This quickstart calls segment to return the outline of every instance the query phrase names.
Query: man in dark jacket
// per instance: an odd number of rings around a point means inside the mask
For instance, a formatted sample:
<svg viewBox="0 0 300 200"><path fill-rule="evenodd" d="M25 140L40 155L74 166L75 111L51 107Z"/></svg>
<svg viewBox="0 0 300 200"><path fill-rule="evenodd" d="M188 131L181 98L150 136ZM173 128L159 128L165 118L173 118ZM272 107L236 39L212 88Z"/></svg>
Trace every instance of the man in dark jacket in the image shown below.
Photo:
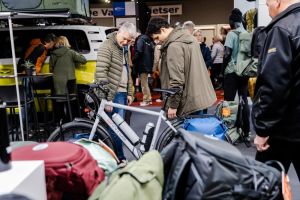
<svg viewBox="0 0 300 200"><path fill-rule="evenodd" d="M152 72L154 57L154 44L152 40L147 35L141 34L136 40L134 48L134 56L133 60L134 68L137 69L141 80L141 84L143 95L143 102L141 102L140 106L146 106L150 104L152 100L151 99L151 95L148 83L148 74L151 74Z"/></svg>
<svg viewBox="0 0 300 200"><path fill-rule="evenodd" d="M299 0L267 0L267 4L272 21L265 29L267 36L261 55L261 64L257 80L256 89L256 94L252 111L252 120L257 135L254 141L257 149L257 153L256 158L261 161L273 160L277 160L281 162L287 171L291 163L293 163L299 179L300 175L300 158L298 154L300 142L300 70L300 28L300 4Z"/></svg>

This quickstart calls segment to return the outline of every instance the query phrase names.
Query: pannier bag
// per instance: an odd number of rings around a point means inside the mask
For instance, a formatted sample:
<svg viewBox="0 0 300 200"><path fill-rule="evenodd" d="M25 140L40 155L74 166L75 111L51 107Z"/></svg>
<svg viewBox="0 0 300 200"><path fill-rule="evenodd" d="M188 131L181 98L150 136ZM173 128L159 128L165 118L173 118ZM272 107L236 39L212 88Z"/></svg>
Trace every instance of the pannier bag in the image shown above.
<svg viewBox="0 0 300 200"><path fill-rule="evenodd" d="M164 164L165 181L163 195L163 200L198 200L202 199L251 200L279 200L282 196L282 189L281 172L270 166L243 155L233 146L223 141L212 139L200 134L192 134L182 129L179 129L180 134L161 152Z"/></svg>
<svg viewBox="0 0 300 200"><path fill-rule="evenodd" d="M118 167L117 163L119 162L119 161L112 149L109 148L106 144L101 141L99 143L83 138L74 142L74 143L82 146L86 149L88 150L91 155L97 162L99 167L105 171L105 174L107 174L111 173L117 169Z"/></svg>
<svg viewBox="0 0 300 200"><path fill-rule="evenodd" d="M158 151L150 151L145 154L137 161L132 161L126 165L127 166L116 171L112 174L104 181L98 186L92 195L89 200L150 200L162 200L162 192L164 179L163 172L163 164L162 159Z"/></svg>
<svg viewBox="0 0 300 200"><path fill-rule="evenodd" d="M49 143L34 144L18 148L12 151L12 160L44 160L45 164L45 168L47 192L47 199L53 200L66 199L87 199L88 197L104 178L104 173L102 169L97 166L97 162L92 158L88 151L79 145L65 142L47 142Z"/></svg>
<svg viewBox="0 0 300 200"><path fill-rule="evenodd" d="M232 144L234 144L241 140L244 142L247 147L251 146L251 145L248 141L247 143L246 138L245 138L243 133L247 131L245 127L244 121L248 116L246 112L245 106L246 106L242 98L243 97L239 97L239 102L233 101L221 101L216 107L215 111L215 115L221 119L227 127L227 131L225 135L226 141L227 141Z"/></svg>
<svg viewBox="0 0 300 200"><path fill-rule="evenodd" d="M223 140L225 139L225 135L227 130L227 128L220 119L213 115L201 115L197 116L194 116L190 118L185 119L185 120L182 127L186 130L190 131L195 132L201 133L207 135Z"/></svg>

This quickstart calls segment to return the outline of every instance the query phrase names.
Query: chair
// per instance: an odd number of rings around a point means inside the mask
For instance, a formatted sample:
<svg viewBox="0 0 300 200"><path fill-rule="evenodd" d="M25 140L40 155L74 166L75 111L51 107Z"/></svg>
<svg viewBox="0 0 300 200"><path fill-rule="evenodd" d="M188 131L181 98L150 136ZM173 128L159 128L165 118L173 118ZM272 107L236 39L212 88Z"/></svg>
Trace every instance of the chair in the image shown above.
<svg viewBox="0 0 300 200"><path fill-rule="evenodd" d="M6 106L9 110L9 115L11 115L11 119L9 125L9 130L12 134L11 139L12 137L12 141L19 140L19 136L18 132L19 126L19 120L18 116L16 112L16 108L18 108L18 104L16 91L16 87L15 85L11 85L9 86L0 86L0 96L3 102L6 102ZM25 108L24 116L25 122L25 127L26 131L25 140L29 139L28 138L29 125L28 120L28 105L33 104L33 109L29 109L33 112L34 122L35 126L38 126L37 117L33 99L26 96L26 92L24 87L23 85L19 85L19 89L20 97L21 108ZM14 138L14 131L16 134L16 138Z"/></svg>
<svg viewBox="0 0 300 200"><path fill-rule="evenodd" d="M73 119L72 109L71 102L76 101L79 115L80 117L80 107L79 100L77 92L77 88L76 81L75 79L72 80L68 80L66 86L66 94L60 95L58 95L54 94L53 84L52 87L52 94L44 97L46 107L47 105L47 101L49 100L53 101L57 103L64 103L65 107L67 111L66 115L68 115L70 121L74 120Z"/></svg>
<svg viewBox="0 0 300 200"><path fill-rule="evenodd" d="M50 96L53 92L53 78L52 74L48 74L46 75L42 75L32 76L32 84L34 95L35 99L36 97L39 113L37 113L41 115L44 117L40 117L44 120L40 120L40 126L44 128L43 131L47 134L43 136L45 140L47 139L49 135L52 130L49 128L51 123L51 120L49 123L48 118L48 105L45 99L46 97Z"/></svg>

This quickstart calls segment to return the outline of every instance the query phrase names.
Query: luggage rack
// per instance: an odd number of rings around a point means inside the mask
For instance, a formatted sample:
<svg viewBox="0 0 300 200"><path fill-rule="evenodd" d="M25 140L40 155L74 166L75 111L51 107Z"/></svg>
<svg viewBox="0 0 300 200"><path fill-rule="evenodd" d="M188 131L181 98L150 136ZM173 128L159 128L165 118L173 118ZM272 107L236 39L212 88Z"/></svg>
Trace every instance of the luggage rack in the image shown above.
<svg viewBox="0 0 300 200"><path fill-rule="evenodd" d="M17 26L39 26L60 25L92 25L91 18L86 16L75 14L71 14L69 10L70 9L66 9L62 8L63 9L56 9L42 10L44 11L38 10L15 10L12 12L10 12L14 23L14 27ZM8 27L8 24L6 19L0 19L0 23L2 27ZM2 13L6 13L4 12L0 12L0 14Z"/></svg>

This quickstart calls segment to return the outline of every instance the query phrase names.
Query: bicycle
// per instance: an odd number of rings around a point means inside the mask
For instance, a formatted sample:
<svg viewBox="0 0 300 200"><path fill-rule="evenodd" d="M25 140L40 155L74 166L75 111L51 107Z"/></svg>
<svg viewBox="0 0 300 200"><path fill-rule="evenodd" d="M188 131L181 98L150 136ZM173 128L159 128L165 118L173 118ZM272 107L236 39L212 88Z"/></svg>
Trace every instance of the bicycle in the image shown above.
<svg viewBox="0 0 300 200"><path fill-rule="evenodd" d="M111 128L118 136L137 160L145 152L154 149L161 151L172 139L177 131L177 124L172 124L165 116L165 109L167 100L171 95L175 95L179 90L163 89L156 89L154 90L165 94L165 102L159 112L129 106L115 103L108 102L106 98L109 91L105 86L108 83L102 82L99 83L90 85L90 91L101 90L105 97L101 101L97 112L95 121L87 119L76 118L74 121L62 125L51 134L48 141L69 140L77 139L88 136L90 140L100 140L102 141L115 151L115 145L111 137L108 133L104 124ZM147 134L143 134L142 141L132 129L130 131L121 128L121 124L125 125L128 129L128 125L120 115L118 118L120 122L113 121L104 110L106 105L139 113L156 116L157 120L156 125L150 128ZM169 126L164 130L160 136L158 134L162 120ZM162 134L166 133L172 133L173 133L166 136Z"/></svg>

